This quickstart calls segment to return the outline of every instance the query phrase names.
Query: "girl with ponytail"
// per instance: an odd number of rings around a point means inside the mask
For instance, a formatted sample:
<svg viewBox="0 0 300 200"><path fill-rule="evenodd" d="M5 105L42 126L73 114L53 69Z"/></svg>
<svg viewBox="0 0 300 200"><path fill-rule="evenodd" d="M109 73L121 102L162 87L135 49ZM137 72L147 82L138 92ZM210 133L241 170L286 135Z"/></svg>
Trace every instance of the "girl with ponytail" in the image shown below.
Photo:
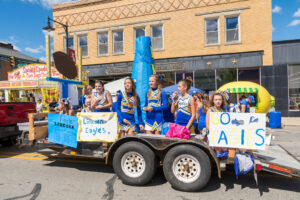
<svg viewBox="0 0 300 200"><path fill-rule="evenodd" d="M179 99L177 101L173 101L171 109L172 114L173 113L177 112L175 123L184 126L189 130L192 126L195 119L196 113L195 104L195 100L188 92L192 84L192 82L191 77L187 77L187 78L180 81L179 81L178 85L178 89L182 96L181 95L178 99L178 92L174 92L172 96L174 100Z"/></svg>

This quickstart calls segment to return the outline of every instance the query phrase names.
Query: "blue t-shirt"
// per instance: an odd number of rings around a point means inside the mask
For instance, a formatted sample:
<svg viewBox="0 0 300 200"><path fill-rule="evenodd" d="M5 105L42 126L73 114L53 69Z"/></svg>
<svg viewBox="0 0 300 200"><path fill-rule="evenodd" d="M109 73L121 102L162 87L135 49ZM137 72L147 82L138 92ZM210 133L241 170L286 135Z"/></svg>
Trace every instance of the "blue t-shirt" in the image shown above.
<svg viewBox="0 0 300 200"><path fill-rule="evenodd" d="M247 99L244 99L240 101L240 105L245 105L246 107L245 113L249 113L250 104L247 102Z"/></svg>

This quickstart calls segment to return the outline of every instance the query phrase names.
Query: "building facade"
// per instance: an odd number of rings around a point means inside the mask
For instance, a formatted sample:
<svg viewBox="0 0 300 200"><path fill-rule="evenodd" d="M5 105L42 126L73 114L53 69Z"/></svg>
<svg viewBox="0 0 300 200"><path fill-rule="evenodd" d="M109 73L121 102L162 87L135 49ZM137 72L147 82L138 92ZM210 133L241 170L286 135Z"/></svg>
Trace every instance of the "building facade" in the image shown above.
<svg viewBox="0 0 300 200"><path fill-rule="evenodd" d="M276 100L276 104L275 106L276 110L281 112L282 116L293 117L300 117L300 40L291 40L287 41L279 41L273 42L274 64L273 66L269 66L261 68L261 84L274 96Z"/></svg>
<svg viewBox="0 0 300 200"><path fill-rule="evenodd" d="M239 80L248 80L261 83L261 67L273 65L272 52L272 23L271 0L150 0L146 1L134 0L87 0L53 6L53 18L57 21L64 23L68 22L69 28L69 46L77 51L79 46L82 47L84 69L90 71L89 76L90 80L100 79L105 80L113 80L130 74L134 58L135 46L135 38L141 36L150 36L152 41L153 54L157 71L164 76L164 80L166 85L175 83L187 76L193 76L195 86L207 91L215 90L227 82ZM54 23L55 30L54 35L54 51L66 51L65 31L60 25Z"/></svg>

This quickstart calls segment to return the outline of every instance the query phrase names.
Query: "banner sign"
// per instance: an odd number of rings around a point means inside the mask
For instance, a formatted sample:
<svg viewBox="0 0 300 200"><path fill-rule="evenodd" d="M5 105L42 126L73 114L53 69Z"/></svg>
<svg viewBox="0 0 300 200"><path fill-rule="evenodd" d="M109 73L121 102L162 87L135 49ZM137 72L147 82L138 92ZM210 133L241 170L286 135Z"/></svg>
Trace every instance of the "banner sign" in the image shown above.
<svg viewBox="0 0 300 200"><path fill-rule="evenodd" d="M209 136L208 134L209 142L209 146L218 147L238 148L249 149L257 149L264 150L265 148L266 117L266 114L248 113L231 113L211 112L210 115Z"/></svg>
<svg viewBox="0 0 300 200"><path fill-rule="evenodd" d="M47 65L45 64L29 64L18 68L12 71L8 72L8 81L29 80L33 80L46 79L47 75ZM59 78L63 78L62 74L59 73L55 67L51 67L51 71L52 77Z"/></svg>
<svg viewBox="0 0 300 200"><path fill-rule="evenodd" d="M48 116L48 141L51 142L76 148L77 148L77 136L78 122L78 118L74 116L65 115L59 114L49 113Z"/></svg>
<svg viewBox="0 0 300 200"><path fill-rule="evenodd" d="M101 112L97 113L79 113L77 114L78 118L78 126L79 124L78 132L78 141L96 141L113 142L117 140L118 136L119 128L118 124L117 115L116 113L106 112L99 113Z"/></svg>

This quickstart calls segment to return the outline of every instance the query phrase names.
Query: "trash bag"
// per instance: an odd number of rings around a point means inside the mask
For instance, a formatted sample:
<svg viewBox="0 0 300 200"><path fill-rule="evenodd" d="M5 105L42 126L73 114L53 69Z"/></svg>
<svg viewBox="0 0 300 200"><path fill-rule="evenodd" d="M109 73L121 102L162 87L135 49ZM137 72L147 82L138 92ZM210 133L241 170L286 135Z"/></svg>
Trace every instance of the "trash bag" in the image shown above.
<svg viewBox="0 0 300 200"><path fill-rule="evenodd" d="M234 170L235 170L236 177L237 179L240 174L246 174L252 170L254 166L254 159L251 154L245 151L239 151L241 152L237 152L235 156Z"/></svg>

